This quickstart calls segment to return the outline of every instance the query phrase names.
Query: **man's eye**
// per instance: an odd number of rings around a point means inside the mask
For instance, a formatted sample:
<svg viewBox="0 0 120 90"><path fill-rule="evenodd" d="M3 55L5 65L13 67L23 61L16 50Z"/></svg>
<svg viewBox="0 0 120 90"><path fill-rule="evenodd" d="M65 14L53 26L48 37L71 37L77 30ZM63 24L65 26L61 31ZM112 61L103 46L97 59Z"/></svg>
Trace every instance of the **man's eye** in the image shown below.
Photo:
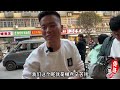
<svg viewBox="0 0 120 90"><path fill-rule="evenodd" d="M57 25L50 25L50 27L55 27Z"/></svg>
<svg viewBox="0 0 120 90"><path fill-rule="evenodd" d="M47 28L43 26L44 27L40 27L44 30Z"/></svg>

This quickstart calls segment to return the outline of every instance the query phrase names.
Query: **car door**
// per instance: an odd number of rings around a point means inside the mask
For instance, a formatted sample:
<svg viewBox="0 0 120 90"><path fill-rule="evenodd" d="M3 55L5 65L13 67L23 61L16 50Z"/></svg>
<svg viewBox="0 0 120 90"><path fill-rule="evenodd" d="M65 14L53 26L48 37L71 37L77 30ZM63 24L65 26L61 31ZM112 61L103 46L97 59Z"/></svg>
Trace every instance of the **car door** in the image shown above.
<svg viewBox="0 0 120 90"><path fill-rule="evenodd" d="M35 49L44 42L33 42L29 44L28 50L27 54L28 52L28 55Z"/></svg>
<svg viewBox="0 0 120 90"><path fill-rule="evenodd" d="M25 61L28 56L28 48L29 44L27 43L21 43L17 49L16 50L15 55L14 59L15 58L17 64L22 66L25 62Z"/></svg>

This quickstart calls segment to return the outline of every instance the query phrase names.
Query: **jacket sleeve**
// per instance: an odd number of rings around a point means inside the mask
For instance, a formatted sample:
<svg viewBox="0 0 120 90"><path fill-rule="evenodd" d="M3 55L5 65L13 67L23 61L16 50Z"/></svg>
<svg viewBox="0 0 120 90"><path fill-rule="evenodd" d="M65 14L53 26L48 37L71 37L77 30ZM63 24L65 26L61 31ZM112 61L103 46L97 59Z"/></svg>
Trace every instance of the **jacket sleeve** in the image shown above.
<svg viewBox="0 0 120 90"><path fill-rule="evenodd" d="M37 61L38 57L35 53L34 55L34 52L32 52L26 60L26 61L23 67L24 67L24 69L22 75L22 79L36 79L40 77L37 77L38 70L39 72L40 70L40 64L38 60Z"/></svg>

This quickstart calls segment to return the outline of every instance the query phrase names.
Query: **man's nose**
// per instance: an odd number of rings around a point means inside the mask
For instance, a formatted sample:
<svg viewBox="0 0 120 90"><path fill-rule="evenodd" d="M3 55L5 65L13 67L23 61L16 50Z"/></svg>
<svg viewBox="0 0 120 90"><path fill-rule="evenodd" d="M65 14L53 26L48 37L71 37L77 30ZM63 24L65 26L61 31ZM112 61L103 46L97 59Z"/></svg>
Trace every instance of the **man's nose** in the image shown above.
<svg viewBox="0 0 120 90"><path fill-rule="evenodd" d="M52 31L50 27L47 27L46 32L51 32Z"/></svg>

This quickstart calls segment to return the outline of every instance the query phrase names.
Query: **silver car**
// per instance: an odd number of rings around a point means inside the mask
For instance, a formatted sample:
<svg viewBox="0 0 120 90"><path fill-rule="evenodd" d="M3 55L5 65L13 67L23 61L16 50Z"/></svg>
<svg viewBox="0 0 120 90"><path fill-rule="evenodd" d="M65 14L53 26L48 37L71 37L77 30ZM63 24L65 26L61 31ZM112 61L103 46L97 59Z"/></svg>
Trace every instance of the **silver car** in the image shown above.
<svg viewBox="0 0 120 90"><path fill-rule="evenodd" d="M25 40L18 43L18 45L7 54L4 56L3 61L3 66L6 67L7 70L9 71L17 69L19 66L23 66L25 62L26 59L32 51L40 45L46 41L43 39L39 39L41 40L37 39L35 40Z"/></svg>

